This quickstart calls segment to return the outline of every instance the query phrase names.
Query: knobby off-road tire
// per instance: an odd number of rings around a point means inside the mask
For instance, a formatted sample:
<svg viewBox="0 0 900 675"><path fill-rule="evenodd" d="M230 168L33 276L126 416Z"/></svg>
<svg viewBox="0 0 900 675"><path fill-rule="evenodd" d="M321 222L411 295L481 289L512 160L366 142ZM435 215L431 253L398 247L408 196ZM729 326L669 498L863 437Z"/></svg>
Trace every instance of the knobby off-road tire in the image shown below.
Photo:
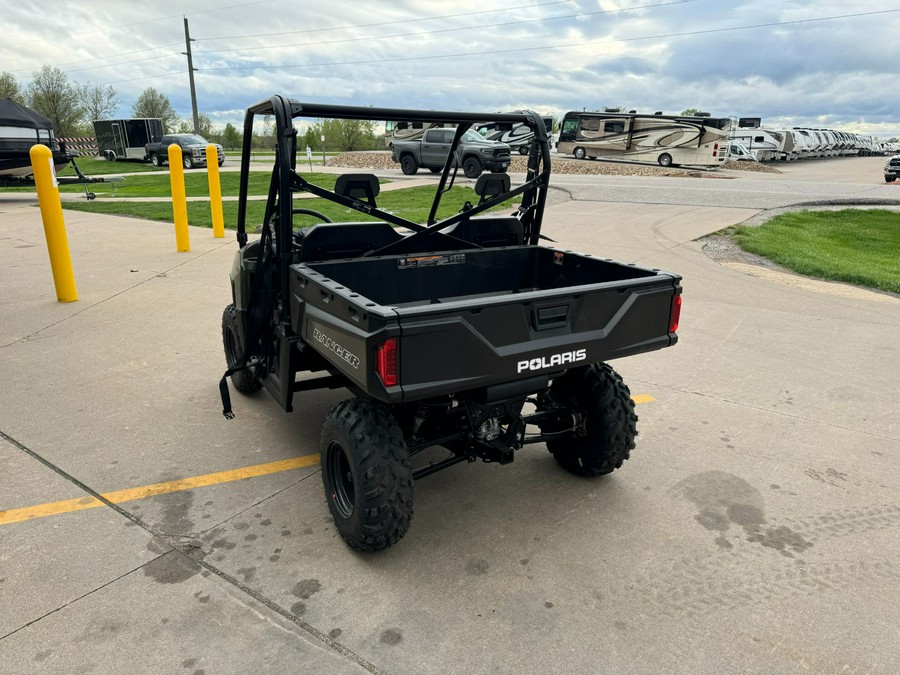
<svg viewBox="0 0 900 675"><path fill-rule="evenodd" d="M240 335L237 312L234 305L230 304L224 309L222 323L223 342L227 365L229 369L235 367L243 353L244 347ZM255 368L247 368L231 375L231 382L237 390L244 394L251 394L259 391L262 387L262 382L256 377Z"/></svg>
<svg viewBox="0 0 900 675"><path fill-rule="evenodd" d="M378 551L393 545L405 535L410 525L412 515L413 487L412 468L403 435L392 414L386 407L372 400L358 398L344 401L328 412L322 431L320 444L322 477L329 509L338 532L349 546L360 551Z"/></svg>
<svg viewBox="0 0 900 675"><path fill-rule="evenodd" d="M597 476L610 473L621 466L635 446L637 416L634 411L635 407L628 388L620 376L607 364L603 363L572 371L552 384L549 395L555 401L569 406L583 415L585 419L585 436L578 436L574 433L548 441L546 445L558 463L570 472L584 476Z"/></svg>

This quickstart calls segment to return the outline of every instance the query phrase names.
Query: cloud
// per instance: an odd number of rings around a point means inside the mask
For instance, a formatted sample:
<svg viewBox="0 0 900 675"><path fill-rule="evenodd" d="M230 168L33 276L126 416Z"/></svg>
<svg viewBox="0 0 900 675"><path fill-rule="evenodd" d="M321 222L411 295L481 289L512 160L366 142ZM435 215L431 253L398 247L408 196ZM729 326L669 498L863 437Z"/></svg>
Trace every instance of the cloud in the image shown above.
<svg viewBox="0 0 900 675"><path fill-rule="evenodd" d="M43 64L57 65L78 82L114 84L123 99L121 114L128 115L137 96L150 85L166 94L181 117L189 117L191 108L184 52L183 12L190 21L199 107L218 123L240 123L245 107L276 92L315 102L439 109L507 110L528 106L546 113L618 104L644 111L678 112L696 106L717 115L754 116L803 124L829 124L865 131L866 124L886 135L900 135L894 79L900 12L800 23L815 18L900 9L863 0L690 0L682 3L669 0L504 0L500 10L477 0L438 5L425 0L335 2L322 4L314 14L290 0L198 0L187 5L179 0L158 0L151 5L60 0L49 14L35 1L6 3L0 61L24 83Z"/></svg>

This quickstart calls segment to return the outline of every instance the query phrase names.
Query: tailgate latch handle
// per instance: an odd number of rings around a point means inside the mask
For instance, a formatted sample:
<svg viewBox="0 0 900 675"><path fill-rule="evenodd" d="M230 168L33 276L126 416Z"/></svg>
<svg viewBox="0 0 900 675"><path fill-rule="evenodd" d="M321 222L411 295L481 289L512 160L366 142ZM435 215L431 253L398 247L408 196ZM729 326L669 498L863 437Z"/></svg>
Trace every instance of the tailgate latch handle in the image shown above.
<svg viewBox="0 0 900 675"><path fill-rule="evenodd" d="M533 311L533 322L535 330L544 330L566 326L568 323L568 313L569 305L565 304L551 307L535 308Z"/></svg>

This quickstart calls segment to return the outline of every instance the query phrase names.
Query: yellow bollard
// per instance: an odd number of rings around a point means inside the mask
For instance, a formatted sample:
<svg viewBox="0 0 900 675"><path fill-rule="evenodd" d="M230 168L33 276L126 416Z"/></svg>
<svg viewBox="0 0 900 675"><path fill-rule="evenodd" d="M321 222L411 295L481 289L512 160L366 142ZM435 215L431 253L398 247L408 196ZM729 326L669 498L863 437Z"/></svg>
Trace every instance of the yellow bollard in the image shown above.
<svg viewBox="0 0 900 675"><path fill-rule="evenodd" d="M207 144L206 151L211 215L214 238L224 238L225 234L222 200L217 148L212 144Z"/></svg>
<svg viewBox="0 0 900 675"><path fill-rule="evenodd" d="M173 207L177 251L182 252L190 251L186 198L181 148L176 144L171 144L168 148L168 154L170 169L170 179Z"/></svg>
<svg viewBox="0 0 900 675"><path fill-rule="evenodd" d="M31 147L30 155L49 255L58 302L75 302L78 298L56 176L52 153L47 146L38 144Z"/></svg>

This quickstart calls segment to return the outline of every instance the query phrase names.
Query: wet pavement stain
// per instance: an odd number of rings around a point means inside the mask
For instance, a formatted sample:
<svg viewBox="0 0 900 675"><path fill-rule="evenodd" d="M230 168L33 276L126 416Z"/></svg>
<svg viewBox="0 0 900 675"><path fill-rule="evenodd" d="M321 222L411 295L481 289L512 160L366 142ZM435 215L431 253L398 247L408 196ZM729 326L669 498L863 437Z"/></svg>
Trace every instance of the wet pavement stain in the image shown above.
<svg viewBox="0 0 900 675"><path fill-rule="evenodd" d="M307 599L309 598L321 589L321 585L319 581L315 579L307 579L297 583L292 592L293 595L302 599Z"/></svg>
<svg viewBox="0 0 900 675"><path fill-rule="evenodd" d="M734 547L726 536L734 524L744 530L745 540L776 550L784 556L793 558L795 553L799 553L811 547L812 543L807 541L799 534L784 526L775 527L767 526L764 510L764 501L761 492L740 477L721 471L710 471L691 476L675 486L672 492L693 503L698 510L695 520L706 529L717 533L716 544L726 550Z"/></svg>
<svg viewBox="0 0 900 675"><path fill-rule="evenodd" d="M38 663L42 662L48 658L49 656L53 654L53 650L44 650L35 654L33 660Z"/></svg>
<svg viewBox="0 0 900 675"><path fill-rule="evenodd" d="M330 638L335 640L340 637L342 633L342 629L340 628L334 628L329 632L329 636Z"/></svg>
<svg viewBox="0 0 900 675"><path fill-rule="evenodd" d="M484 575L489 571L490 565L488 561L480 558L473 558L468 560L465 565L465 572L471 575Z"/></svg>
<svg viewBox="0 0 900 675"><path fill-rule="evenodd" d="M292 604L290 608L290 612L295 616L300 616L304 614L306 610L306 604L301 602L297 602Z"/></svg>
<svg viewBox="0 0 900 675"><path fill-rule="evenodd" d="M383 631L380 637L380 643L388 645L394 645L399 644L402 640L402 633L399 629L391 628Z"/></svg>
<svg viewBox="0 0 900 675"><path fill-rule="evenodd" d="M180 554L174 552L162 556L145 565L143 569L146 576L161 584L171 584L182 583L199 573L201 568L188 558Z"/></svg>
<svg viewBox="0 0 900 675"><path fill-rule="evenodd" d="M240 568L237 570L237 574L242 577L244 582L248 583L252 582L255 576L257 569L256 567L246 567L244 568Z"/></svg>

